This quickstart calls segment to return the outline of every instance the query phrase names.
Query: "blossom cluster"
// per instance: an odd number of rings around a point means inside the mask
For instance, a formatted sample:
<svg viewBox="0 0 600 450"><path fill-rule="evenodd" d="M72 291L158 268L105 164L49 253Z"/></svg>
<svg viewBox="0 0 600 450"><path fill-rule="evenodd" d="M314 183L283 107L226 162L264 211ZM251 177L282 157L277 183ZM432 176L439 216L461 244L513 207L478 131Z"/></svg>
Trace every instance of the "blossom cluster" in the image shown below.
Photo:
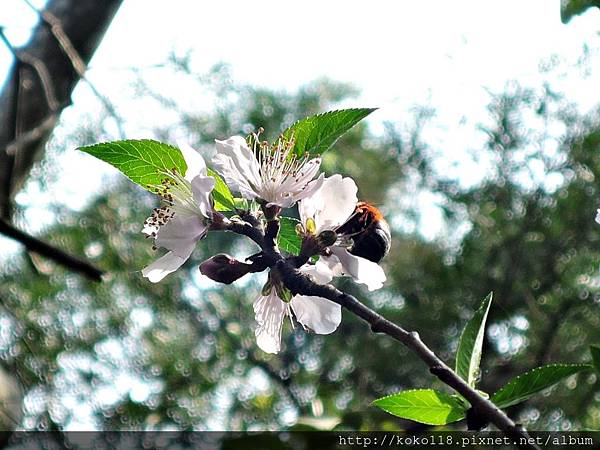
<svg viewBox="0 0 600 450"><path fill-rule="evenodd" d="M231 191L260 206L253 214L256 220L276 220L282 210L297 205L300 222L296 230L305 243L310 241L314 252L298 270L319 284L329 284L335 277L348 276L372 290L381 288L386 279L385 273L378 263L380 258L370 258L354 250L364 226L357 217L360 210L357 195L358 189L353 179L336 174L329 177L320 174L321 157L299 156L294 148L293 140L278 139L274 144L260 141L257 134L246 139L237 135L224 141L216 140L216 154L210 164L222 178ZM203 156L188 145L179 145L188 168L183 175L173 171L166 172L164 182L154 190L164 201L145 222L142 232L154 241L155 246L169 251L144 269L143 276L156 283L182 266L192 253L198 241L212 229L223 229L234 220L243 220L238 217L228 218L214 209L212 194L216 179L209 174ZM341 306L327 299L315 296L294 295L283 285L275 270L270 271L269 280L254 303L257 344L264 352L275 353L280 352L282 325L287 316L294 325L294 320L306 329L319 334L329 334L336 330L341 321ZM243 263L225 255L216 255L200 265L201 272L214 280L229 283L248 273L250 264ZM378 232L383 235L384 255L389 247L389 229L382 217L378 222Z"/></svg>

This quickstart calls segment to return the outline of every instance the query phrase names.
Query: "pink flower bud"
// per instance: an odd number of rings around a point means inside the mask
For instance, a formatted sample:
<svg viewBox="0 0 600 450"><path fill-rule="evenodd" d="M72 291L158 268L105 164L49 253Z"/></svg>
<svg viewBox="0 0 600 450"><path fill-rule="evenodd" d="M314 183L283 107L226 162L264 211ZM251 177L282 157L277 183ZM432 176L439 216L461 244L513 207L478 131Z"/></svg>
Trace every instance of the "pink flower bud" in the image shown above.
<svg viewBox="0 0 600 450"><path fill-rule="evenodd" d="M226 254L218 254L201 263L199 267L200 272L212 280L218 282L225 284L230 284L251 271L252 264L243 263Z"/></svg>

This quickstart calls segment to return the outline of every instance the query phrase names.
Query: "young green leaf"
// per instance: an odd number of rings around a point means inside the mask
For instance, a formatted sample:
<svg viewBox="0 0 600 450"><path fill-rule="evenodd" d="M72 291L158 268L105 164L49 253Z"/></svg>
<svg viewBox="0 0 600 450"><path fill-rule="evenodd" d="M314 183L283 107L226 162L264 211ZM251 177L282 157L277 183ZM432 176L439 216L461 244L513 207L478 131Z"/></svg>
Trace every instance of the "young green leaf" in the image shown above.
<svg viewBox="0 0 600 450"><path fill-rule="evenodd" d="M236 209L244 210L248 210L250 207L250 203L247 199L243 198L234 197L233 201Z"/></svg>
<svg viewBox="0 0 600 450"><path fill-rule="evenodd" d="M592 364L597 373L600 375L600 346L592 345L590 347L590 351L592 358Z"/></svg>
<svg viewBox="0 0 600 450"><path fill-rule="evenodd" d="M289 139L294 138L294 154L301 156L307 153L314 157L322 154L326 151L345 133L361 120L377 109L375 108L357 108L332 111L308 117L298 121L282 132L284 138Z"/></svg>
<svg viewBox="0 0 600 450"><path fill-rule="evenodd" d="M79 148L80 150L98 158L112 165L133 181L148 190L153 190L148 186L160 185L165 176L161 172L175 168L180 174L185 174L187 169L186 163L180 150L170 145L152 140L124 140L122 141L107 142Z"/></svg>
<svg viewBox="0 0 600 450"><path fill-rule="evenodd" d="M375 400L372 404L391 414L402 418L416 421L422 423L432 425L443 425L463 419L465 417L466 411L464 407L455 396L431 389L419 389L405 391Z"/></svg>
<svg viewBox="0 0 600 450"><path fill-rule="evenodd" d="M585 364L554 364L536 368L517 377L509 382L491 397L491 401L499 407L504 408L517 404L526 400L535 394L551 386L568 377L581 371L590 369L592 366Z"/></svg>
<svg viewBox="0 0 600 450"><path fill-rule="evenodd" d="M278 237L278 245L280 249L294 255L298 255L301 247L301 239L296 232L296 225L300 223L300 221L296 219L288 217L280 217L280 229Z"/></svg>
<svg viewBox="0 0 600 450"><path fill-rule="evenodd" d="M490 293L483 301L480 307L466 325L460 337L456 358L456 373L468 383L470 387L475 387L477 377L481 358L483 341L485 332L485 325L492 299L492 293Z"/></svg>
<svg viewBox="0 0 600 450"><path fill-rule="evenodd" d="M212 169L208 168L207 171L208 175L213 177L216 181L212 192L212 196L214 201L214 206L215 210L220 211L231 211L235 209L235 201L233 196L229 188L222 178Z"/></svg>

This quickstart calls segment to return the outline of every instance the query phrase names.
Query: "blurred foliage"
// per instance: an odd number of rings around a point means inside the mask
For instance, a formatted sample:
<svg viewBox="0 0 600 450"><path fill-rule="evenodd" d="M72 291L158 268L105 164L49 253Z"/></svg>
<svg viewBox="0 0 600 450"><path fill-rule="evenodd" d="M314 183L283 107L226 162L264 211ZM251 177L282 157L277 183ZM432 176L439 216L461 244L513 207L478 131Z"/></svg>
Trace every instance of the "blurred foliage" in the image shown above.
<svg viewBox="0 0 600 450"><path fill-rule="evenodd" d="M561 0L561 6L560 10L561 14L561 21L565 24L569 22L573 17L573 16L582 14L590 8L595 7L600 7L600 0Z"/></svg>
<svg viewBox="0 0 600 450"><path fill-rule="evenodd" d="M231 286L214 285L199 275L198 264L219 251L245 257L255 250L249 242L228 234L210 233L183 268L157 285L143 279L139 270L157 256L139 230L157 199L120 177L116 183L108 183L82 212L56 205L56 221L40 237L88 259L109 273L104 284L94 284L34 255L16 254L3 263L0 288L0 358L5 368L18 376L25 389L23 425L26 429L55 429L92 421L99 429L215 429L248 430L303 428L396 430L415 426L369 406L372 400L400 389L431 387L445 389L409 351L384 336L375 335L358 319L345 312L340 328L330 336L318 336L284 325L282 353L274 356L261 352L255 344L252 305L265 276L248 277ZM352 176L360 187L360 196L380 206L394 229L392 252L383 263L389 279L384 290L371 294L345 280L338 284L390 319L420 333L424 341L445 360L452 362L461 329L486 293L494 291L495 302L489 314L479 387L491 393L515 375L547 362L589 362L589 345L600 342L600 227L594 222L600 173L600 126L597 115L580 116L569 103L548 88L533 90L511 84L505 92L491 97L485 145L473 152L473 158L489 168L478 184L467 186L446 176L436 163L436 152L426 144L426 128L433 111L417 108L413 117L386 124L383 135L375 135L361 122L324 157L324 171ZM359 94L353 87L321 78L291 94L233 83L226 66L217 66L208 74L196 78L185 58L172 60L175 67L214 95L217 107L210 113L180 113L178 123L156 128L155 137L170 143L178 130L185 129L192 143L210 158L214 140L264 127L270 138L297 119L339 106ZM597 429L600 423L600 379L590 372L575 376L546 394L508 411L530 429ZM418 202L406 202L424 191L435 196L444 216L444 231L436 240L426 240L416 231L422 223ZM179 112L176 101L154 92L140 79L137 92L158 101L164 108Z"/></svg>

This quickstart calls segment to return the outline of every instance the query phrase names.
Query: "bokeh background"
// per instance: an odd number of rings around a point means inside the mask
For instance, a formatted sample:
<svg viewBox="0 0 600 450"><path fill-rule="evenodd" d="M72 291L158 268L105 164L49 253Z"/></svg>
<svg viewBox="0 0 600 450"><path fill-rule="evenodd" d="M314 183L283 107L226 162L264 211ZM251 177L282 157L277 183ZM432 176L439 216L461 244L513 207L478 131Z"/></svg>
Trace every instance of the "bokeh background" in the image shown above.
<svg viewBox="0 0 600 450"><path fill-rule="evenodd" d="M267 356L255 345L252 303L265 280L264 274L248 277L231 286L216 285L200 275L197 264L218 252L244 257L255 251L248 241L229 235L210 233L183 268L156 285L142 278L140 270L157 256L139 230L157 200L103 163L76 151L77 146L122 138L153 138L172 143L184 138L210 159L214 140L263 128L271 138L298 118L340 107L375 106L381 109L342 138L324 158L323 171L354 177L363 198L379 206L393 227L392 251L383 263L389 279L383 289L373 294L344 279L336 284L390 319L417 332L445 361L452 362L461 328L487 293L495 292L484 345L480 389L492 393L517 374L549 362L589 362L589 344L600 344L600 226L594 220L600 197L600 122L598 114L600 59L600 10L581 2L561 2L549 2L381 2L369 5L363 2L167 2L124 0L96 53L59 120L27 165L5 156L0 169L4 182L15 166L21 178L2 193L2 220L40 240L85 260L106 272L102 282L94 282L79 272L26 249L16 240L0 235L0 422L5 429L146 430L414 429L415 424L397 419L369 406L373 399L405 388L443 387L414 355L386 337L373 335L365 324L347 313L336 333L322 337L284 326L282 353ZM508 411L519 422L534 430L587 430L600 428L600 379L587 371ZM16 62L13 51L27 47L41 16L22 0L2 0L0 19L5 45L0 54L0 76L5 77L0 108L7 107L6 94ZM33 2L41 10L68 0ZM0 110L0 130L14 126ZM0 151L11 155L5 138Z"/></svg>

